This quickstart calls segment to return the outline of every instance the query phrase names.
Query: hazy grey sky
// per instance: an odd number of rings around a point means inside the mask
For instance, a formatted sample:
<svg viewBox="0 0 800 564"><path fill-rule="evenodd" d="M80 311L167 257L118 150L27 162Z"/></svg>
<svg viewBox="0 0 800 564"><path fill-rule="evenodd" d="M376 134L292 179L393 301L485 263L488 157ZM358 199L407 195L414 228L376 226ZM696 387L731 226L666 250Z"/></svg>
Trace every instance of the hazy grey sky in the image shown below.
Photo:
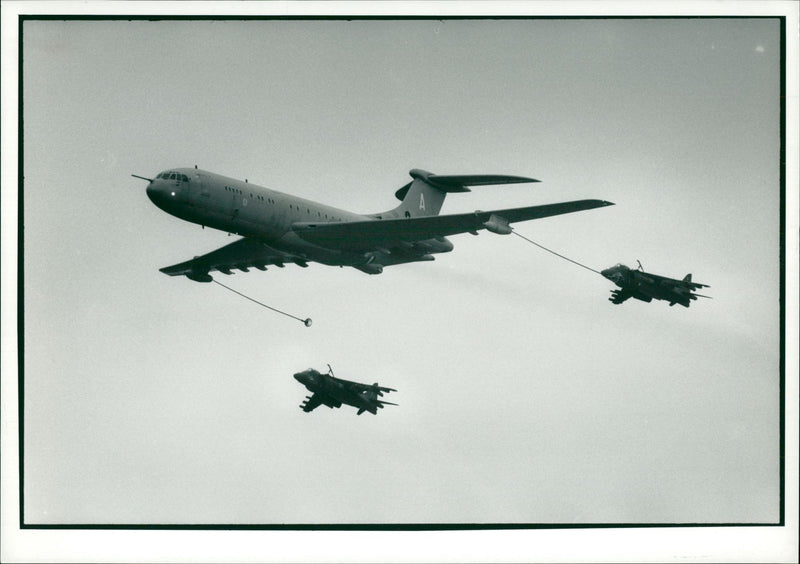
<svg viewBox="0 0 800 564"><path fill-rule="evenodd" d="M519 523L775 523L779 517L779 22L775 19L268 21L30 21L23 26L25 214L25 519L28 524ZM412 167L443 174L496 173L532 176L541 184L476 188L472 193L448 195L442 214L600 197L617 203L613 207L518 224L517 232L598 269L620 262L677 278L691 272L713 298L685 308L631 300L618 307L606 301L613 284L513 237L456 235L455 250L433 262L390 267L380 277L316 264L216 278L254 298L315 322L310 330L217 287L164 276L157 269L218 248L233 238L168 216L146 199L144 183L129 176L192 165L357 212L388 210ZM303 413L297 406L307 393L291 374L328 363L340 377L398 388L391 406L375 417L346 408Z"/></svg>
<svg viewBox="0 0 800 564"><path fill-rule="evenodd" d="M779 29L777 20L531 21L444 21L416 22L27 22L24 32L26 321L26 518L30 523L577 522L774 522L778 516L778 271ZM434 263L392 268L379 277L317 265L236 276L225 282L250 295L317 321L310 330L218 288L164 276L156 269L231 242L227 235L180 222L152 206L132 172L151 176L163 168L194 165L360 212L386 209L413 166L443 173L495 172L536 176L543 184L449 196L445 213L600 196L618 206L520 225L518 231L598 268L639 259L652 271L709 282L714 299L685 310L633 302L616 308L606 301L611 284L512 238L457 236L455 251ZM324 410L306 416L296 407L306 392L290 376L298 370L329 363L344 377L396 386L401 407L371 418ZM359 492L374 492L381 503L358 503Z"/></svg>

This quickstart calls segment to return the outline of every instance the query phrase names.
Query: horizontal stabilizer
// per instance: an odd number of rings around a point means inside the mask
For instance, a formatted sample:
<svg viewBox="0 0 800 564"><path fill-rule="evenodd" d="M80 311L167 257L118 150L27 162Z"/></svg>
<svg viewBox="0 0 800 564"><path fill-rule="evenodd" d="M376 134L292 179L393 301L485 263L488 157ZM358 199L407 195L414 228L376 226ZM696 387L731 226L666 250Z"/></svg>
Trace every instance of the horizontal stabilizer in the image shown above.
<svg viewBox="0 0 800 564"><path fill-rule="evenodd" d="M429 183L444 190L462 191L458 189L468 186L477 186L507 184L518 183L528 183L539 182L539 180L526 177L505 175L439 175L427 173L415 169L411 171L411 176L415 178L415 173L423 173L428 176L422 178Z"/></svg>
<svg viewBox="0 0 800 564"><path fill-rule="evenodd" d="M692 279L692 273L688 273L681 281L685 286L692 290L700 288L706 288L711 286L707 286L709 285L693 282Z"/></svg>
<svg viewBox="0 0 800 564"><path fill-rule="evenodd" d="M480 186L506 184L521 183L529 183L540 182L539 180L526 177L506 175L436 175L420 169L412 169L409 174L415 179L419 179L445 193L456 192L470 192L468 186ZM410 188L411 182L397 191L395 195L398 199L402 201Z"/></svg>

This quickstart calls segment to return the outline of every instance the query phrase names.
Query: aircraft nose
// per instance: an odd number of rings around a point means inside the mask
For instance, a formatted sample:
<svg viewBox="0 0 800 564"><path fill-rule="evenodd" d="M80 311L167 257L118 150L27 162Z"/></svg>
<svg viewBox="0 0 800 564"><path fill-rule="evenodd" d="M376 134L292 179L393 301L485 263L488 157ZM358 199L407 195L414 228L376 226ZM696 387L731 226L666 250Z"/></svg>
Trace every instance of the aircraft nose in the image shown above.
<svg viewBox="0 0 800 564"><path fill-rule="evenodd" d="M175 188L155 180L155 181L150 182L146 189L147 197L157 206L162 208L171 201L174 200L176 195Z"/></svg>
<svg viewBox="0 0 800 564"><path fill-rule="evenodd" d="M612 282L616 283L623 278L622 274L620 273L618 269L613 268L609 268L601 271L601 275Z"/></svg>
<svg viewBox="0 0 800 564"><path fill-rule="evenodd" d="M611 267L600 272L602 276L611 281L617 283L625 278L625 274L621 271L619 267Z"/></svg>
<svg viewBox="0 0 800 564"><path fill-rule="evenodd" d="M155 182L151 181L148 185L146 189L147 196L151 201L157 205L163 196L162 196L161 192Z"/></svg>

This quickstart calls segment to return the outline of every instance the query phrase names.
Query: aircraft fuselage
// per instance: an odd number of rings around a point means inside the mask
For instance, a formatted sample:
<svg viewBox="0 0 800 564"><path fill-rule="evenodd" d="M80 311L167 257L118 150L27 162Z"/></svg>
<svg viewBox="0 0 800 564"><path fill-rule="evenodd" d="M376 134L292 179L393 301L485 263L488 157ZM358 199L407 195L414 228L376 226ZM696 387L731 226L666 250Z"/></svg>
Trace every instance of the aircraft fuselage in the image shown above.
<svg viewBox="0 0 800 564"><path fill-rule="evenodd" d="M162 210L183 220L227 232L262 240L276 249L301 255L307 259L330 265L352 265L365 263L363 254L322 247L301 239L290 227L297 222L342 222L376 220L375 217L358 214L239 180L202 170L187 168L175 168L160 174L149 183L146 192L152 202ZM452 244L433 240L431 253L446 252L452 249Z"/></svg>

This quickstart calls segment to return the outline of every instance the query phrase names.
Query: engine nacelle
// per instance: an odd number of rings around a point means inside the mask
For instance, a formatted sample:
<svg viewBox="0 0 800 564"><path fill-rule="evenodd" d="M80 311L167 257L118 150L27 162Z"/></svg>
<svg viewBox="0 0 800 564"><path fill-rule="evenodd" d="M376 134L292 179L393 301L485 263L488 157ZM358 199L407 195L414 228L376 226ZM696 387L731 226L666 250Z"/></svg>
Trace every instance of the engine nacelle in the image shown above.
<svg viewBox="0 0 800 564"><path fill-rule="evenodd" d="M365 273L373 275L382 274L384 266L375 259L377 258L376 253L370 252L369 253L365 253L364 258L367 259L363 263L353 266Z"/></svg>
<svg viewBox="0 0 800 564"><path fill-rule="evenodd" d="M383 271L383 265L375 262L371 262L369 263L363 264L356 266L356 268L368 274L381 274Z"/></svg>
<svg viewBox="0 0 800 564"><path fill-rule="evenodd" d="M444 253L452 251L454 247L452 243L447 239L443 237L436 237L438 238L429 239L422 241L415 242L412 247L416 250L428 253Z"/></svg>
<svg viewBox="0 0 800 564"><path fill-rule="evenodd" d="M506 219L493 213L483 225L488 231L498 234L505 235L512 233L512 229Z"/></svg>
<svg viewBox="0 0 800 564"><path fill-rule="evenodd" d="M196 282L209 283L213 281L212 276L207 272L193 272L193 271L185 274L187 278Z"/></svg>

